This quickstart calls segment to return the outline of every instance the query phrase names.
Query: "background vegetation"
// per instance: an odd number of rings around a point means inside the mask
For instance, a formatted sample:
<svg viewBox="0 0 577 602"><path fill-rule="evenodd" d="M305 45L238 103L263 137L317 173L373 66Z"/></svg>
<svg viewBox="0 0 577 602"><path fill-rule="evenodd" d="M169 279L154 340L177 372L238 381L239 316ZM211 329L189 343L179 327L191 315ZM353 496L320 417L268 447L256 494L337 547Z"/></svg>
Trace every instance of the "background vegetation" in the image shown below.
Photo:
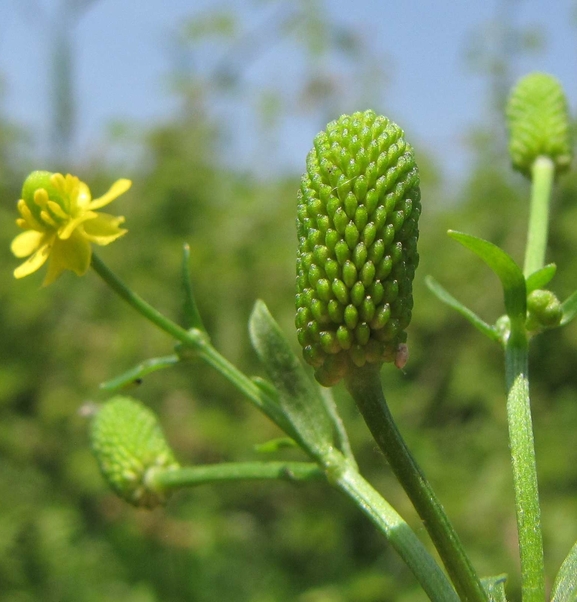
<svg viewBox="0 0 577 602"><path fill-rule="evenodd" d="M0 602L218 602L407 602L425 599L412 578L385 541L346 499L320 485L258 484L205 487L177 494L165 509L139 512L114 497L105 487L87 447L86 420L77 411L86 402L104 399L97 385L147 357L169 353L172 343L129 311L91 274L81 280L69 274L48 289L39 289L39 277L16 282L9 275L15 264L7 248L16 231L14 208L24 176L33 168L64 169L70 126L62 109L51 165L35 165L24 133L4 119L0 122L0 324ZM485 70L491 118L470 135L476 158L464 184L450 190L430 155L417 148L423 179L423 211L414 318L409 332L411 359L404 374L385 366L382 377L397 421L454 521L477 567L485 575L509 572L511 593L517 591L516 533L507 441L502 357L498 350L442 305L422 285L429 273L489 320L498 318L502 305L495 279L481 263L445 237L447 227L464 230L500 244L520 261L525 238L528 185L509 170L501 107L512 55L503 53L473 63ZM217 97L236 98L238 75L232 63L216 73L175 72L180 109L169 120L135 133L119 127L117 144L130 146L137 137L139 158L111 165L94 161L73 168L99 195L116 176L131 176L136 184L114 210L127 216L128 236L100 253L134 289L171 316L180 315L179 267L182 242L191 244L193 278L202 315L218 349L248 373L261 373L247 339L246 324L254 300L262 297L295 343L293 320L296 173L261 179L236 171L221 159L228 132L209 110ZM532 349L533 403L549 580L577 537L577 370L577 323L539 338ZM219 377L203 366L192 364L149 376L134 394L155 409L182 464L258 458L254 446L278 435L276 430ZM309 53L311 69L300 89L308 107L331 120L343 111L344 102L321 67L339 54L365 68L367 87L358 92L359 107L387 111L370 96L379 76L376 63L352 32L334 32L318 12L308 11L299 23L303 52ZM577 285L577 173L561 178L555 196L549 257L559 265L553 288L564 299ZM335 391L363 471L425 538L424 530L382 460L344 389ZM233 15L214 14L183 29L182 53L194 53L199 44L226 41ZM298 110L262 89L261 130L255 133L255 145L275 144L277 117ZM57 75L67 78L65 45ZM55 98L60 110L72 98ZM300 457L294 452L281 452L276 457Z"/></svg>

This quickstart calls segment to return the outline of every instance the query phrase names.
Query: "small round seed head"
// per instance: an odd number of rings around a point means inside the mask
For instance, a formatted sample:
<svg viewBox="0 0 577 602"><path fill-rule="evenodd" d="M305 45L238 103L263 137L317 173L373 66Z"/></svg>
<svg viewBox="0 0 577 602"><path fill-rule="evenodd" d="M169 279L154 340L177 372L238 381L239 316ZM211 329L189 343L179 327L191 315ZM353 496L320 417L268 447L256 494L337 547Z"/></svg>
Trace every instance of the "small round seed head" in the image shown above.
<svg viewBox="0 0 577 602"><path fill-rule="evenodd" d="M169 446L165 439L155 414L139 402L129 397L117 396L105 403L96 413L92 421L90 432L91 446L105 480L118 495L135 506L153 508L166 502L167 492L158 487L154 482L153 476L155 472L175 469L179 467Z"/></svg>
<svg viewBox="0 0 577 602"><path fill-rule="evenodd" d="M533 332L537 332L549 328L554 328L560 324L563 314L562 305L554 293L548 290L543 290L539 289L531 292L527 298L527 319L526 326L528 331Z"/></svg>
<svg viewBox="0 0 577 602"><path fill-rule="evenodd" d="M360 367L367 363L393 362L398 366L404 365L407 357L405 330L411 320L412 301L412 282L419 258L417 253L418 221L421 209L418 172L412 148L404 141L404 132L390 120L370 110L343 116L327 125L327 129L316 136L298 194L297 223L298 246L297 261L297 334L306 361L316 369L315 376L320 383L327 386L335 384L356 366Z"/></svg>
<svg viewBox="0 0 577 602"><path fill-rule="evenodd" d="M555 164L556 172L561 173L569 168L572 158L571 124L566 97L559 81L551 75L536 72L523 77L512 90L506 109L510 134L509 149L514 167L530 178L533 162L540 156L548 156Z"/></svg>

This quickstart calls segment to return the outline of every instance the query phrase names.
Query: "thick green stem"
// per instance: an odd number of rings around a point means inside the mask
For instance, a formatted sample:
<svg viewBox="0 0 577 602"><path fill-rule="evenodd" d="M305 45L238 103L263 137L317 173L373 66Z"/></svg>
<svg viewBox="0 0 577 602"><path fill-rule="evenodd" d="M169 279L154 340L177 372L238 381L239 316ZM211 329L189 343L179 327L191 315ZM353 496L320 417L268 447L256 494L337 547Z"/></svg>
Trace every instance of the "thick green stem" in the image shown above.
<svg viewBox="0 0 577 602"><path fill-rule="evenodd" d="M527 277L545 265L545 256L548 236L549 206L550 195L555 172L555 165L549 157L541 156L534 161L532 168L532 187L530 213L524 268L524 275Z"/></svg>
<svg viewBox="0 0 577 602"><path fill-rule="evenodd" d="M329 471L329 480L333 480L335 486L347 495L383 533L389 542L409 567L432 602L458 602L459 598L444 573L409 526L400 516L372 486L350 465L350 468L340 471L331 478Z"/></svg>
<svg viewBox="0 0 577 602"><path fill-rule="evenodd" d="M152 473L151 479L155 485L164 489L173 489L219 482L255 480L272 480L305 481L325 479L325 472L314 463L302 462L234 462L209 465L185 467L173 470L158 470Z"/></svg>
<svg viewBox="0 0 577 602"><path fill-rule="evenodd" d="M523 602L543 602L545 597L543 542L541 527L535 452L529 394L528 363L528 345L525 333L520 333L516 336L512 333L505 347L506 361L507 404L510 444L514 482L519 545L521 562Z"/></svg>
<svg viewBox="0 0 577 602"><path fill-rule="evenodd" d="M424 475L412 456L397 428L385 400L380 381L378 368L367 366L361 369L356 369L346 382L347 388L355 400L371 432L396 476L422 519L460 597L464 601L486 602L487 598L481 583L464 551L460 542L441 505Z"/></svg>
<svg viewBox="0 0 577 602"><path fill-rule="evenodd" d="M507 393L507 405L510 445L514 483L518 532L522 574L523 602L542 602L545 596L543 540L541 526L535 451L529 393L528 358L528 338L524 326L512 324L512 330L505 346L505 362ZM548 234L549 208L552 185L555 173L555 165L549 157L539 156L532 165L532 184L528 235L525 255L524 274L526 278L544 266Z"/></svg>

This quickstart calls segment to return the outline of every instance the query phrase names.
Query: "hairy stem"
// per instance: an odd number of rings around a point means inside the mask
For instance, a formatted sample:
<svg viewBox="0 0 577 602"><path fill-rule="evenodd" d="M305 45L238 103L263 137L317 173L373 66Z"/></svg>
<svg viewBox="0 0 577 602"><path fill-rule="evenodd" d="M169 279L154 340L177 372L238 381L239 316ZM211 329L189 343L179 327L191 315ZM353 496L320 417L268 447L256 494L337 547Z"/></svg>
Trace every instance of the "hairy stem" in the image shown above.
<svg viewBox="0 0 577 602"><path fill-rule="evenodd" d="M542 536L535 453L529 393L528 362L528 345L525 333L520 333L516 336L512 333L506 345L505 352L506 366L507 400L510 446L514 483L518 534L521 561L523 602L543 602L545 596L543 541Z"/></svg>
<svg viewBox="0 0 577 602"><path fill-rule="evenodd" d="M356 370L348 379L346 384L370 430L397 478L403 487L423 521L461 599L470 602L487 602L487 597L479 579L463 549L459 539L448 519L443 508L419 466L416 463L397 428L386 402L380 382L378 368L369 365Z"/></svg>

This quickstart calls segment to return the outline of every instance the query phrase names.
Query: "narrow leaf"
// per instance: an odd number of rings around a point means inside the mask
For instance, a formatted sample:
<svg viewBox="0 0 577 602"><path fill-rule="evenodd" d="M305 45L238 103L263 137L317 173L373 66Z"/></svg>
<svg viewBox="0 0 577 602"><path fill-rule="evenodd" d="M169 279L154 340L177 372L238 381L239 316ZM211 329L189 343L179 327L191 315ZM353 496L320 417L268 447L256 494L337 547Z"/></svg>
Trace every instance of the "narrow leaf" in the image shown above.
<svg viewBox="0 0 577 602"><path fill-rule="evenodd" d="M198 310L194 296L189 266L190 260L190 246L187 244L183 244L183 257L181 274L182 278L182 283L184 295L184 325L186 329L194 328L206 332L202 319Z"/></svg>
<svg viewBox="0 0 577 602"><path fill-rule="evenodd" d="M115 391L140 384L143 377L153 372L173 366L180 362L179 356L175 354L173 355L148 359L115 378L100 384L100 389L107 391Z"/></svg>
<svg viewBox="0 0 577 602"><path fill-rule="evenodd" d="M322 455L333 443L333 435L331 421L317 387L311 381L297 357L293 352L277 324L262 301L257 301L251 315L249 326L251 341L272 382L279 392L279 403L285 415L298 435L303 446L315 456Z"/></svg>
<svg viewBox="0 0 577 602"><path fill-rule="evenodd" d="M275 386L267 380L257 376L253 376L255 377L251 377L252 382L266 395L276 402L278 405L278 392Z"/></svg>
<svg viewBox="0 0 577 602"><path fill-rule="evenodd" d="M282 437L271 440L265 442L260 444L256 444L254 448L256 452L266 454L275 453L282 449L290 448L294 449L298 445L292 438L288 437Z"/></svg>
<svg viewBox="0 0 577 602"><path fill-rule="evenodd" d="M472 251L488 265L501 281L503 287L506 312L511 320L512 325L521 326L526 318L526 290L525 279L521 270L509 255L491 242L463 233L449 230L448 234L455 240Z"/></svg>
<svg viewBox="0 0 577 602"><path fill-rule="evenodd" d="M475 313L456 299L440 284L432 276L426 276L425 281L428 288L443 302L466 318L470 323L482 333L495 341L499 342L499 335L498 331L483 320Z"/></svg>
<svg viewBox="0 0 577 602"><path fill-rule="evenodd" d="M353 467L358 468L344 424L339 414L332 392L332 388L318 387L321 396L324 402L327 411L332 421L333 425L336 446L350 462Z"/></svg>
<svg viewBox="0 0 577 602"><path fill-rule="evenodd" d="M571 296L564 301L562 305L563 315L560 325L564 325L568 323L574 319L577 314L577 290Z"/></svg>
<svg viewBox="0 0 577 602"><path fill-rule="evenodd" d="M507 578L506 573L498 576L484 578L481 580L483 587L488 595L490 602L507 602L505 590L505 585Z"/></svg>
<svg viewBox="0 0 577 602"><path fill-rule="evenodd" d="M551 602L575 602L577 599L577 542L571 550L563 563L555 580L552 593Z"/></svg>
<svg viewBox="0 0 577 602"><path fill-rule="evenodd" d="M543 288L551 281L556 272L556 264L551 263L536 271L526 278L527 295L535 290Z"/></svg>

